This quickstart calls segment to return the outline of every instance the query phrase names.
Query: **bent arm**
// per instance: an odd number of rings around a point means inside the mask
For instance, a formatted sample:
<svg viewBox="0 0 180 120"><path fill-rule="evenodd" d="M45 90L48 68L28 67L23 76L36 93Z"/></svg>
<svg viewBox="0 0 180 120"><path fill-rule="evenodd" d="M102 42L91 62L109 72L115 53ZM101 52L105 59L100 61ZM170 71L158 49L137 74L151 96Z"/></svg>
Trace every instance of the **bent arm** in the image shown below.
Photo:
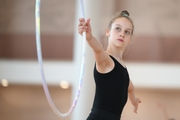
<svg viewBox="0 0 180 120"><path fill-rule="evenodd" d="M134 108L133 109L134 112L137 113L138 105L140 103L141 103L140 99L135 97L135 89L133 84L131 80L130 79L128 90L128 96L130 100L132 105L133 105Z"/></svg>

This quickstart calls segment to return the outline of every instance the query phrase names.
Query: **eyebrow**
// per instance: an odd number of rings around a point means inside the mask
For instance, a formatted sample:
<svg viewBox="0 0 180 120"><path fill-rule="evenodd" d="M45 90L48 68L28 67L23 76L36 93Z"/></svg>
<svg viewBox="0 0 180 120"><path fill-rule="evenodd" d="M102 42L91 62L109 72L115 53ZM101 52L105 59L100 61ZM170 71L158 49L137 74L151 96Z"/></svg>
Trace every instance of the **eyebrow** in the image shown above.
<svg viewBox="0 0 180 120"><path fill-rule="evenodd" d="M121 26L122 27L120 24L115 24L115 26ZM132 29L128 28L127 29L132 31Z"/></svg>

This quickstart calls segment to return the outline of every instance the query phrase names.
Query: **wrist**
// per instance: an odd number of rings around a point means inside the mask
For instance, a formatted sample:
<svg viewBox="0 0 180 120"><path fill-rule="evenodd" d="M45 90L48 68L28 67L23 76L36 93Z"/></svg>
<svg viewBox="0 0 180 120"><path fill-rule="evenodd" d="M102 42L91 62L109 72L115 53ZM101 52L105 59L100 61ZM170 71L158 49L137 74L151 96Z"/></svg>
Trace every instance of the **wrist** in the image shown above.
<svg viewBox="0 0 180 120"><path fill-rule="evenodd" d="M130 100L131 104L134 104L132 105L136 104L136 100L137 101L135 97L132 97Z"/></svg>
<svg viewBox="0 0 180 120"><path fill-rule="evenodd" d="M94 37L92 35L86 40L89 41Z"/></svg>

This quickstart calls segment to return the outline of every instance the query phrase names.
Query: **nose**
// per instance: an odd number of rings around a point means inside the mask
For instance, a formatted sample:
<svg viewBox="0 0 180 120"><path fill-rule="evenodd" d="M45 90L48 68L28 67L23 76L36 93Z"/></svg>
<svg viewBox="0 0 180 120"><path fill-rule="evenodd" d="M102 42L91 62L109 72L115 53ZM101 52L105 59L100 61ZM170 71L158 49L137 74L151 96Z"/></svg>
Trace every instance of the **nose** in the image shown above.
<svg viewBox="0 0 180 120"><path fill-rule="evenodd" d="M120 37L124 37L124 32L122 30L120 33Z"/></svg>

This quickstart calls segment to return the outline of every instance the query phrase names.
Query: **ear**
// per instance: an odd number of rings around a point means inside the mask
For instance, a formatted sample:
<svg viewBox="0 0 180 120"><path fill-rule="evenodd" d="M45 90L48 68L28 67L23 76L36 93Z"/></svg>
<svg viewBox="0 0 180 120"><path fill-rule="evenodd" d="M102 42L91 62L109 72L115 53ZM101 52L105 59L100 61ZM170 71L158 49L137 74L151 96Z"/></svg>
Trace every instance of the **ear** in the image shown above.
<svg viewBox="0 0 180 120"><path fill-rule="evenodd" d="M106 36L109 37L110 35L110 30L106 30Z"/></svg>

